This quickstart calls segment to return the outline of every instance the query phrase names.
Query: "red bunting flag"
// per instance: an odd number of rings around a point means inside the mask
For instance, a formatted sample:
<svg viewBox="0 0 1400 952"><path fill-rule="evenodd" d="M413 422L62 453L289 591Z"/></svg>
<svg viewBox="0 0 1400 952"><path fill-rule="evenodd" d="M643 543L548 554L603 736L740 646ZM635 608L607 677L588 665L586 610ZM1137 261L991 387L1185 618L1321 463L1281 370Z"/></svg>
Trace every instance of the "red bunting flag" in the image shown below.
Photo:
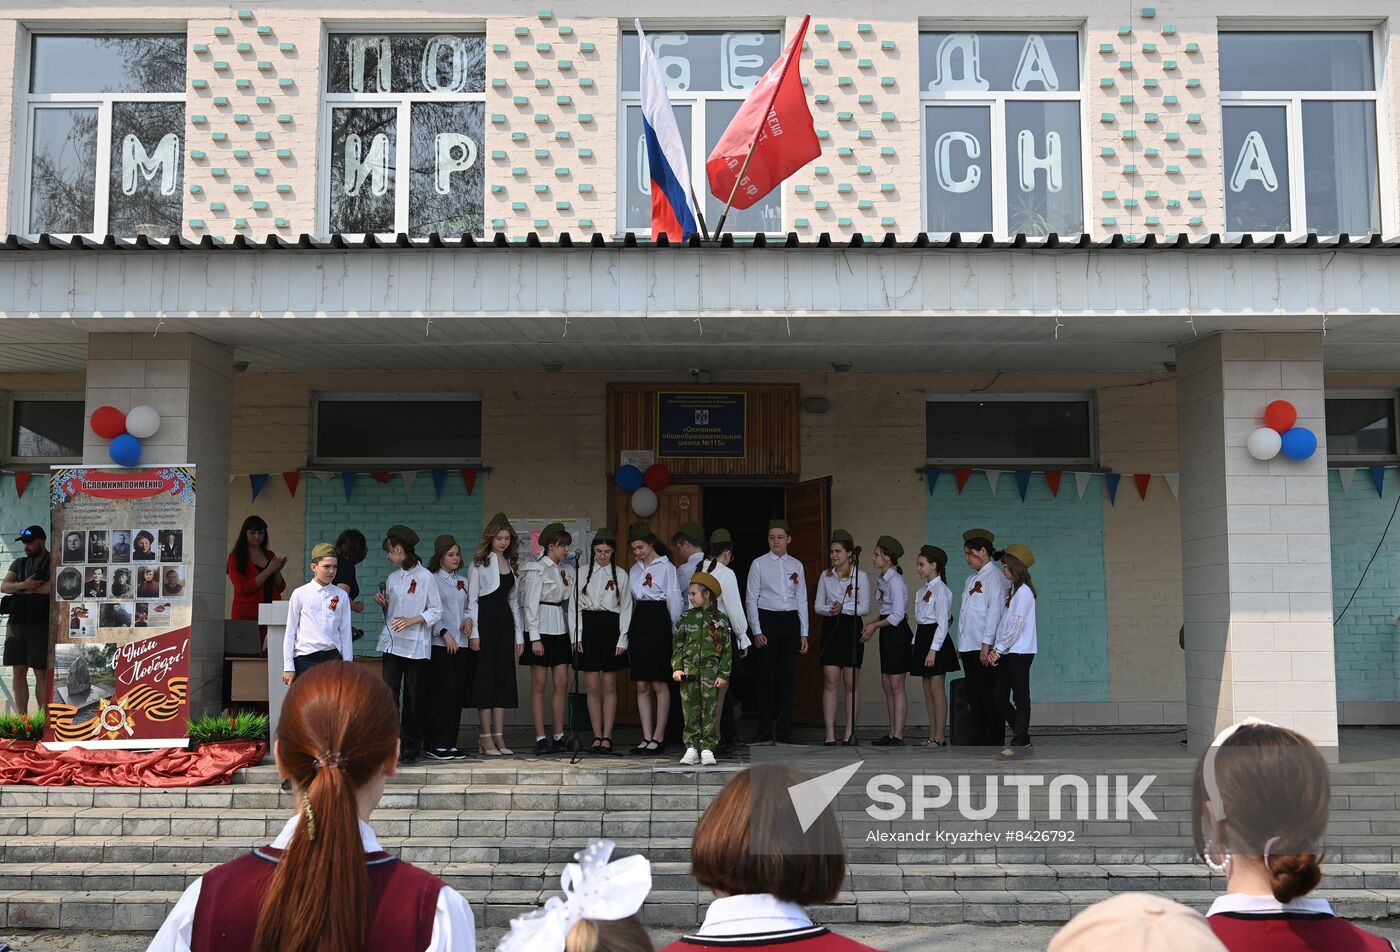
<svg viewBox="0 0 1400 952"><path fill-rule="evenodd" d="M394 474L391 472L373 472L370 474L374 480L382 485L386 485L391 482Z"/></svg>
<svg viewBox="0 0 1400 952"><path fill-rule="evenodd" d="M288 488L290 495L295 498L301 475L299 471L287 471L282 473L284 481Z"/></svg>
<svg viewBox="0 0 1400 952"><path fill-rule="evenodd" d="M473 468L461 469L461 473L468 496L473 494L479 470Z"/></svg>
<svg viewBox="0 0 1400 952"><path fill-rule="evenodd" d="M14 476L17 496L22 498L32 477L32 473L23 471L15 471Z"/></svg>
<svg viewBox="0 0 1400 952"><path fill-rule="evenodd" d="M1043 474L1052 494L1052 497L1057 497L1062 475L1062 471L1058 470L1048 470Z"/></svg>
<svg viewBox="0 0 1400 952"><path fill-rule="evenodd" d="M955 471L955 477L958 493L961 494L965 486L973 471L971 468L957 468Z"/></svg>
<svg viewBox="0 0 1400 952"><path fill-rule="evenodd" d="M1145 473L1136 473L1133 477L1141 499L1145 501L1147 496L1148 488L1153 475Z"/></svg>

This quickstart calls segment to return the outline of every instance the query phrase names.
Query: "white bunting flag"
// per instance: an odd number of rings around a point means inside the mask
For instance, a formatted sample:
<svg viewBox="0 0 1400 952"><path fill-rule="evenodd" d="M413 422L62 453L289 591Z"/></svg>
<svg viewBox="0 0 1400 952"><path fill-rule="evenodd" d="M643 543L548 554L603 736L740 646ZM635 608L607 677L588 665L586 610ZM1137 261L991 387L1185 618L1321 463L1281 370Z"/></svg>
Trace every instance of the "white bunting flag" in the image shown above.
<svg viewBox="0 0 1400 952"><path fill-rule="evenodd" d="M412 487L417 475L417 471L405 471L400 473L403 483L406 495L411 496Z"/></svg>
<svg viewBox="0 0 1400 952"><path fill-rule="evenodd" d="M321 481L329 481L334 477L334 473L323 471L311 471L313 475Z"/></svg>
<svg viewBox="0 0 1400 952"><path fill-rule="evenodd" d="M1093 477L1093 473L1081 472L1074 473L1076 484L1078 497L1082 499Z"/></svg>
<svg viewBox="0 0 1400 952"><path fill-rule="evenodd" d="M1345 494L1348 491L1353 479L1357 472L1357 468L1339 468L1338 473L1342 489Z"/></svg>
<svg viewBox="0 0 1400 952"><path fill-rule="evenodd" d="M1005 471L988 469L984 471L989 484L989 489L992 496L996 496L999 480Z"/></svg>
<svg viewBox="0 0 1400 952"><path fill-rule="evenodd" d="M1179 498L1179 473L1167 473L1162 475L1163 479L1165 480L1173 494L1174 498Z"/></svg>

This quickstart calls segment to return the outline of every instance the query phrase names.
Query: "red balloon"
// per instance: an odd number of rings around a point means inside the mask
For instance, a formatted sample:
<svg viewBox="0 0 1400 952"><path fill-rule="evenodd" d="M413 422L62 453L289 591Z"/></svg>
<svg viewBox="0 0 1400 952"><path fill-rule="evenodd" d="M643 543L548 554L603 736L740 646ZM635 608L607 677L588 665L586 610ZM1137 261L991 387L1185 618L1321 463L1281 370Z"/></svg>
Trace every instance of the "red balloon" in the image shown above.
<svg viewBox="0 0 1400 952"><path fill-rule="evenodd" d="M645 487L650 489L654 492L662 491L669 486L671 475L668 468L661 464L653 464L646 469L643 475L643 482Z"/></svg>
<svg viewBox="0 0 1400 952"><path fill-rule="evenodd" d="M1267 405L1264 415L1265 425L1281 434L1294 427L1298 416L1296 408L1290 402L1283 400L1276 400Z"/></svg>
<svg viewBox="0 0 1400 952"><path fill-rule="evenodd" d="M125 413L110 405L106 405L96 409L93 413L90 422L91 428L98 437L109 440L121 435L126 432Z"/></svg>

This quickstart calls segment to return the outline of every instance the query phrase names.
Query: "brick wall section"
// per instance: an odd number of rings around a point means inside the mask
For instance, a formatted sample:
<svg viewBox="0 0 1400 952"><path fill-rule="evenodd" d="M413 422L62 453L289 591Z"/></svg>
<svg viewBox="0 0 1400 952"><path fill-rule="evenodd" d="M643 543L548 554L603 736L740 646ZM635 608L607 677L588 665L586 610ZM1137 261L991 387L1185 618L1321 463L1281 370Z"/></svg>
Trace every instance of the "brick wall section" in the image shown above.
<svg viewBox="0 0 1400 952"><path fill-rule="evenodd" d="M22 221L17 188L9 187L23 179L22 153L16 149L16 144L25 142L27 120L24 111L18 104L18 95L27 88L18 49L21 32L18 20L0 18L0 62L11 64L11 68L0 73L0 79L12 93L0 97L0 133L0 171L5 180L0 183L0 233L6 234L24 231L28 224Z"/></svg>
<svg viewBox="0 0 1400 952"><path fill-rule="evenodd" d="M1400 576L1400 543L1393 529L1384 536L1400 490L1393 468L1384 472L1384 494L1379 496L1366 469L1356 473L1349 488L1343 489L1339 472L1330 473L1329 490L1334 614L1348 609L1335 628L1337 689L1339 702L1366 702L1356 713L1369 709L1372 715L1364 720L1371 723L1392 721L1388 706L1400 700L1400 636L1393 621L1400 609L1394 594L1394 580Z"/></svg>

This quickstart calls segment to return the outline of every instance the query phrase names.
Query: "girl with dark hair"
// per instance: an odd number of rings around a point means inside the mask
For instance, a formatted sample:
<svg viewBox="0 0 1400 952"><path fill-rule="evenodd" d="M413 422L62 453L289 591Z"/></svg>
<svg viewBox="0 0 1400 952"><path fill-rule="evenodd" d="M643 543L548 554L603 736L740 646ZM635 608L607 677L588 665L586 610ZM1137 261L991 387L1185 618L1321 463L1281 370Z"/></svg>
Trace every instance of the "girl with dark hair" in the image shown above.
<svg viewBox="0 0 1400 952"><path fill-rule="evenodd" d="M912 654L911 674L921 678L930 727L930 736L927 746L941 748L946 747L947 696L945 690L945 677L947 673L959 670L959 657L949 633L951 618L951 593L946 583L947 553L940 548L927 544L920 549L916 562L916 571L925 583L914 595L915 637Z"/></svg>
<svg viewBox="0 0 1400 952"><path fill-rule="evenodd" d="M381 546L394 569L386 580L384 590L376 593L376 602L384 611L384 623L376 648L383 658L383 676L400 709L401 762L410 763L416 760L422 748L424 721L422 682L431 652L431 638L442 615L442 604L436 583L415 552L419 537L411 528L398 524L390 527Z"/></svg>
<svg viewBox="0 0 1400 952"><path fill-rule="evenodd" d="M845 727L844 743L851 744L851 733L855 720L853 713L858 694L858 675L863 659L864 640L861 636L862 619L870 611L871 585L867 575L855 567L853 538L845 529L832 532L829 549L830 565L819 577L813 608L815 615L823 616L821 658L823 674L822 708L826 731L825 746L835 746L835 724L838 692L844 687Z"/></svg>
<svg viewBox="0 0 1400 952"><path fill-rule="evenodd" d="M273 843L208 871L186 889L149 947L156 952L271 952L315 952L322 949L354 951L388 948L423 949L429 952L475 952L475 920L467 900L438 878L383 851L368 821L395 771L398 749L393 698L385 685L364 668L338 660L317 665L295 680L283 701L274 749L277 766L297 808Z"/></svg>
<svg viewBox="0 0 1400 952"><path fill-rule="evenodd" d="M986 529L974 528L964 532L964 557L972 572L963 584L959 613L957 646L966 683L966 699L971 709L969 719L974 729L969 740L972 745L1001 747L1004 740L1004 728L993 698L996 673L988 666L987 655L994 641L1006 605L1007 582L995 563L994 534Z"/></svg>
<svg viewBox="0 0 1400 952"><path fill-rule="evenodd" d="M879 573L876 595L879 613L879 619L864 626L860 641L866 642L878 632L882 686L886 699L890 727L889 732L873 742L874 746L903 746L903 732L907 715L906 677L910 669L913 637L907 622L908 592L898 561L904 551L899 541L888 535L878 538L872 563Z"/></svg>
<svg viewBox="0 0 1400 952"><path fill-rule="evenodd" d="M628 577L619 573L616 558L616 531L608 527L598 531L593 538L589 562L586 567L580 565L576 577L576 592L571 595L576 615L574 629L577 633L575 664L584 679L590 720L594 739L588 751L597 754L613 753L612 733L617 709L617 672L627 667L627 643L625 633L630 626L633 609L633 599Z"/></svg>
<svg viewBox="0 0 1400 952"><path fill-rule="evenodd" d="M281 571L288 559L278 556L268 547L269 537L266 521L255 515L250 515L244 521L228 559L227 573L233 587L234 595L229 617L233 620L258 621L258 605L278 600L287 587ZM133 560L154 560L154 539L148 531L142 530L137 534ZM260 628L262 655L266 656L266 625Z"/></svg>
<svg viewBox="0 0 1400 952"><path fill-rule="evenodd" d="M637 521L629 528L629 541L634 561L628 576L634 603L627 644L632 678L636 685L639 716L642 728L642 740L631 752L640 755L662 754L670 706L671 660L673 627L681 612L681 597L675 568L667 557L668 551L645 522Z"/></svg>
<svg viewBox="0 0 1400 952"><path fill-rule="evenodd" d="M467 578L459 573L463 561L461 548L453 536L444 534L436 537L433 554L427 567L434 580L442 606L442 616L433 627L431 655L427 675L425 755L436 760L465 760L468 756L460 750L457 744L467 677L468 652L464 649L473 628L467 612L468 596Z"/></svg>
<svg viewBox="0 0 1400 952"><path fill-rule="evenodd" d="M527 644L519 663L531 669L531 708L535 730L535 754L544 754L567 749L564 718L574 634L572 614L565 609L572 590L570 571L563 563L573 539L560 522L547 525L538 537L543 551L540 558L523 566L520 575L520 603ZM552 699L553 737L545 735L545 695L552 681Z"/></svg>
<svg viewBox="0 0 1400 952"><path fill-rule="evenodd" d="M467 702L479 710L481 722L479 749L483 755L498 756L514 752L504 745L504 709L518 707L515 664L523 652L523 633L517 584L519 537L504 513L497 513L486 524L480 544L473 560L469 584L468 612L472 625L468 646L474 655Z"/></svg>
<svg viewBox="0 0 1400 952"><path fill-rule="evenodd" d="M988 664L996 669L994 695L999 717L998 733L1002 732L1004 725L1010 725L1012 737L1009 745L998 753L999 759L1013 759L1034 753L1029 736L1030 712L1030 671L1037 648L1036 609L1037 594L1028 570L1035 561L1032 551L1025 545L1011 544L1000 554L1004 576L1010 584L1006 597L1006 604L993 646L988 653Z"/></svg>
<svg viewBox="0 0 1400 952"><path fill-rule="evenodd" d="M361 531L352 528L342 531L337 538L334 546L337 559L337 568L333 583L346 592L351 600L351 609L354 613L363 611L363 606L359 599L360 591L356 575L356 567L368 556L367 540Z"/></svg>
<svg viewBox="0 0 1400 952"><path fill-rule="evenodd" d="M705 558L700 567L720 582L721 592L717 606L728 618L732 635L729 676L719 688L715 715L719 730L719 741L716 754L722 756L731 753L737 747L738 735L733 701L728 692L728 685L743 668L743 659L747 658L752 644L748 634L747 614L735 573L731 567L734 557L732 535L727 529L719 528L712 532Z"/></svg>

